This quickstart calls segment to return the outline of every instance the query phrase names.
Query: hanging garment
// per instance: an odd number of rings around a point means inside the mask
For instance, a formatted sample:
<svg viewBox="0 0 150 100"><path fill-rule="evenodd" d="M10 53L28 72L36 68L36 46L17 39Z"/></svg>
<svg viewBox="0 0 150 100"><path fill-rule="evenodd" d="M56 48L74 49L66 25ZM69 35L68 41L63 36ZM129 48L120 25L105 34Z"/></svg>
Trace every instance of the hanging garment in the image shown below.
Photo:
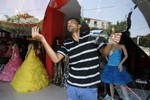
<svg viewBox="0 0 150 100"><path fill-rule="evenodd" d="M13 56L12 56L8 62L4 67L4 69L3 69L1 74L0 75L0 79L1 81L5 81L10 82L12 79L14 75L19 68L22 62L21 58L20 57L18 47L14 47L14 51L15 49L14 54Z"/></svg>
<svg viewBox="0 0 150 100"><path fill-rule="evenodd" d="M59 62L54 64L54 74L53 83L56 85L60 86L62 82L61 83L62 79L62 62L61 61Z"/></svg>
<svg viewBox="0 0 150 100"><path fill-rule="evenodd" d="M67 81L69 74L69 57L67 55L63 61L64 63L64 73L63 73L61 87L63 87L65 90L67 87Z"/></svg>

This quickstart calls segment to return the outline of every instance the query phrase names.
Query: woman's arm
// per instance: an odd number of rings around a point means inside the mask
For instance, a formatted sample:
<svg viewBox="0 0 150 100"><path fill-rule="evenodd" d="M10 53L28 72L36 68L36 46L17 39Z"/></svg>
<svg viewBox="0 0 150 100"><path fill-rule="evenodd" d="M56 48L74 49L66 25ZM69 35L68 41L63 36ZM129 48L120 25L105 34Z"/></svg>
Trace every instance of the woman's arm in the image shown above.
<svg viewBox="0 0 150 100"><path fill-rule="evenodd" d="M120 47L123 51L124 55L124 57L120 63L118 68L120 72L123 70L123 66L122 66L125 61L128 57L128 54L125 46L124 45L120 45Z"/></svg>
<svg viewBox="0 0 150 100"><path fill-rule="evenodd" d="M32 48L33 50L34 46L33 44L29 44L27 53L26 54L25 59L26 59L28 55Z"/></svg>
<svg viewBox="0 0 150 100"><path fill-rule="evenodd" d="M14 58L15 51L16 45L15 43L12 47L12 54L11 59Z"/></svg>
<svg viewBox="0 0 150 100"><path fill-rule="evenodd" d="M128 57L128 54L125 46L123 45L121 45L121 49L123 50L124 56L124 57L120 63L121 64L123 64Z"/></svg>

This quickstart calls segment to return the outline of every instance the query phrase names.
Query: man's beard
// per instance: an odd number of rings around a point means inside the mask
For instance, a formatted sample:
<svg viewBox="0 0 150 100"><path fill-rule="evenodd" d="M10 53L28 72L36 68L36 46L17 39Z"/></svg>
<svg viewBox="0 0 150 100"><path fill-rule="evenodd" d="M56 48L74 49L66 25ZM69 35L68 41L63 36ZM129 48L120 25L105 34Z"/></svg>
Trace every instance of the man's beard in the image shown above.
<svg viewBox="0 0 150 100"><path fill-rule="evenodd" d="M77 31L76 29L72 28L67 30L69 31L67 32L73 33Z"/></svg>

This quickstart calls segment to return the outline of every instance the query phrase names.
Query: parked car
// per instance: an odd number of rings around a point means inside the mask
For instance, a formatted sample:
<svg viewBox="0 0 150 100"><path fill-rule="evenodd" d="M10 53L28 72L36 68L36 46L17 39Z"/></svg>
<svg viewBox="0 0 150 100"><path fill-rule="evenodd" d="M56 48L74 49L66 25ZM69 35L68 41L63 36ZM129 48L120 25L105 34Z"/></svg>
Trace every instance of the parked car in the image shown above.
<svg viewBox="0 0 150 100"><path fill-rule="evenodd" d="M108 40L109 35L108 34L105 30L91 30L89 34L90 35L89 39L92 40L96 41L94 42L98 44L99 43L102 41L104 41L106 43Z"/></svg>

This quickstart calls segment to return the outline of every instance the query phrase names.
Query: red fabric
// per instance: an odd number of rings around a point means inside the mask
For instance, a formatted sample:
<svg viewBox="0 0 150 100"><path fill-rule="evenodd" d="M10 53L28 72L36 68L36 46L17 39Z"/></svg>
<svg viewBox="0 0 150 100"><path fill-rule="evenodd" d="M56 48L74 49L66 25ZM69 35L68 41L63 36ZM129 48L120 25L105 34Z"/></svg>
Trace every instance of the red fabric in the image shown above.
<svg viewBox="0 0 150 100"><path fill-rule="evenodd" d="M50 7L54 8L59 9L69 2L71 0L51 0L50 5Z"/></svg>
<svg viewBox="0 0 150 100"><path fill-rule="evenodd" d="M56 9L52 8L48 6L47 10L46 11L43 23L42 32L42 33L45 37L49 45L52 45L52 43L55 37L58 36L62 38L63 38L63 32L64 14ZM49 56L48 56L46 52L46 69L50 78L52 79L53 75L53 63Z"/></svg>

